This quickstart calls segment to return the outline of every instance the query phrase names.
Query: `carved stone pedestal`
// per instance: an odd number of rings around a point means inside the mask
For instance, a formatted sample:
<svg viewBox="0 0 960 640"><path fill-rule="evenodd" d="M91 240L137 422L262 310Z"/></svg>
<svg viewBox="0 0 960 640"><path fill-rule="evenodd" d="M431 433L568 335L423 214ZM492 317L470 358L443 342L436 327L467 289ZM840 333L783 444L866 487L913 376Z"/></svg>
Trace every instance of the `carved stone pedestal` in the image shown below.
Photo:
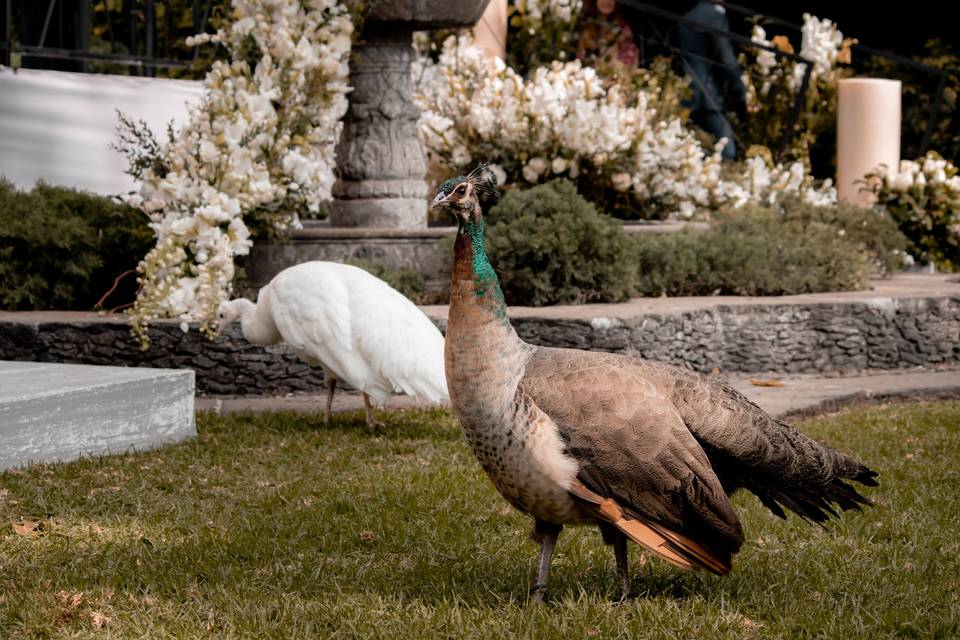
<svg viewBox="0 0 960 640"><path fill-rule="evenodd" d="M413 60L412 35L415 30L470 27L477 22L490 0L376 0L351 55L351 91L342 134L336 149L338 178L329 222L304 222L304 229L292 232L288 243L256 244L246 266L250 285L259 288L284 268L309 260L347 261L360 258L394 268L413 268L424 274L429 290L442 291L448 281L449 266L439 242L451 229L427 229L428 186L424 180L427 160L418 135L419 110L413 102L410 66Z"/></svg>
<svg viewBox="0 0 960 640"><path fill-rule="evenodd" d="M395 24L375 23L364 30L364 41L354 47L351 59L351 80L353 89L341 139L336 149L339 180L334 189L335 202L332 208L331 225L335 227L384 227L425 228L427 221L427 186L424 181L426 162L417 127L419 111L412 99L410 65L413 61L412 30Z"/></svg>
<svg viewBox="0 0 960 640"><path fill-rule="evenodd" d="M255 244L246 267L248 284L254 291L269 282L274 275L286 267L312 260L347 262L358 260L381 264L391 269L413 269L423 274L428 297L440 303L449 287L450 255L441 245L442 238L455 234L456 227L440 227L412 229L395 228L333 227L326 222L305 222L303 229L292 232L288 242L269 244Z"/></svg>

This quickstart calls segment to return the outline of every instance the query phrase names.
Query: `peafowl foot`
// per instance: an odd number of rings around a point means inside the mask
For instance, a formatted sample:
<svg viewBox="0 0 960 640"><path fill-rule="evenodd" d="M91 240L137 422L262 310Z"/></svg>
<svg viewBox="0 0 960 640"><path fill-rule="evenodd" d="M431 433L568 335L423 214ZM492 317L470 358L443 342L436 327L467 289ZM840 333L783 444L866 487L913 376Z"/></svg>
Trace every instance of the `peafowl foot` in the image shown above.
<svg viewBox="0 0 960 640"><path fill-rule="evenodd" d="M369 396L365 393L363 393L364 404L366 415L366 423L370 432L374 434L386 427L384 422L376 419L372 405Z"/></svg>

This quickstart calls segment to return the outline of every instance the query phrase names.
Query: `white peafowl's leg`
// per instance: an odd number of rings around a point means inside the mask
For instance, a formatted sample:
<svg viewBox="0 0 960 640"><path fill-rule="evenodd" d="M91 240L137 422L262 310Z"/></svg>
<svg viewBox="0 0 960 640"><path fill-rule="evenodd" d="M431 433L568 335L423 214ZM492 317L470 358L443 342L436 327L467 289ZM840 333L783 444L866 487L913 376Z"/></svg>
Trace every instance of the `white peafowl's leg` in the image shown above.
<svg viewBox="0 0 960 640"><path fill-rule="evenodd" d="M366 413L366 423L371 432L375 432L380 428L382 428L386 425L376 419L373 413L373 408L370 401L370 398L367 393L363 392L362 394Z"/></svg>
<svg viewBox="0 0 960 640"><path fill-rule="evenodd" d="M325 426L330 428L332 412L332 404L337 380L329 371L325 370L324 373L324 385L327 392L325 410Z"/></svg>

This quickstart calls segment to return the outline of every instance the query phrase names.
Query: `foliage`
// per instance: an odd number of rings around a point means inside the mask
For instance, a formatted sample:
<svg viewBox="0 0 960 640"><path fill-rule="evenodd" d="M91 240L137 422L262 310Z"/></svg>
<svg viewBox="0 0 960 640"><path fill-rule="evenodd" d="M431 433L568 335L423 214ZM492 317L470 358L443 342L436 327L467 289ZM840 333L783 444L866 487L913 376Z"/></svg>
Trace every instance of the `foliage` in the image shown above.
<svg viewBox="0 0 960 640"><path fill-rule="evenodd" d="M393 269L367 259L354 258L347 261L347 263L361 268L383 281L412 301L417 304L425 304L433 300L428 300L425 290L425 279L422 273L416 270L407 268Z"/></svg>
<svg viewBox="0 0 960 640"><path fill-rule="evenodd" d="M317 211L321 202L329 199L333 180L333 151L341 129L341 118L347 107L348 60L354 23L346 7L331 0L303 4L297 1L232 0L232 22L214 34L195 37L189 43L217 42L227 50L229 61L216 61L204 81L204 98L190 113L188 124L161 146L151 142L126 153L131 160L130 173L142 179L141 192L129 201L150 215L157 242L141 263L142 287L132 314L134 331L145 345L148 319L165 316L197 321L208 334L217 304L229 297L235 272L234 258L250 252L250 224L280 231L299 224L299 213ZM139 132L122 120L120 146L134 146L150 137L149 132Z"/></svg>
<svg viewBox="0 0 960 640"><path fill-rule="evenodd" d="M856 41L849 38L845 39L835 24L804 13L799 53L786 36L778 35L768 41L766 31L759 25L754 26L751 38L754 42L774 47L786 54L798 53L802 57L813 62L805 94L801 99L801 109L792 133L786 130L792 118L807 64L779 56L768 50L756 48L741 52L740 59L747 96L748 114L737 126L739 136L746 147L755 144L779 148L782 140L788 142L783 160L804 162L806 169L811 172L810 159L815 145L826 145L828 154L830 166L816 168L818 173L835 174L832 166L835 134L837 80L850 74L851 48Z"/></svg>
<svg viewBox="0 0 960 640"><path fill-rule="evenodd" d="M873 188L879 203L898 224L912 244L911 250L915 257L934 263L941 269L952 271L960 269L960 178L957 167L934 152L928 152L925 157L914 161L902 160L897 173L881 166L866 176L866 182Z"/></svg>
<svg viewBox="0 0 960 640"><path fill-rule="evenodd" d="M747 491L732 500L748 537L729 577L684 573L631 547L633 600L618 604L614 554L592 527L567 527L561 536L550 575L550 603L542 608L528 605L537 549L526 539L533 522L505 504L475 461L451 411L406 410L381 414L388 426L374 439L366 433L362 412L335 415L332 428L323 428L319 413L198 414L196 439L156 450L82 459L68 464L34 466L0 473L0 586L0 628L7 639L108 637L118 640L224 638L369 638L414 639L609 638L648 637L738 640L753 638L946 638L960 636L960 610L955 597L960 569L960 459L946 453L960 449L960 402L921 404L893 404L849 410L800 425L804 433L850 453L881 472L880 487L868 491L879 507L844 514L825 531L790 516L788 522L775 518ZM11 526L27 516L40 521L43 535L19 536Z"/></svg>
<svg viewBox="0 0 960 640"><path fill-rule="evenodd" d="M951 162L960 161L960 112L958 112L958 97L960 97L960 57L950 45L937 40L931 40L926 45L926 52L918 61L945 71L947 75L939 116L930 140L929 146ZM904 91L905 107L903 117L907 141L914 141L918 144L925 132L927 119L934 96L934 92L924 91L918 84L905 84Z"/></svg>
<svg viewBox="0 0 960 640"><path fill-rule="evenodd" d="M0 177L0 305L7 310L90 310L110 288L116 278L133 269L150 244L151 235L145 216L136 209L110 199L85 192L38 183L30 192L19 191L9 182ZM136 279L129 276L105 302L111 306L130 301L135 293Z"/></svg>
<svg viewBox="0 0 960 640"><path fill-rule="evenodd" d="M204 22L204 14L208 3L191 0L168 0L155 3L154 38L154 56L190 63L187 67L155 68L156 76L187 79L202 79L209 70L215 59L223 53L215 44L199 47L190 46L186 41L190 37L205 31L209 26L216 30L226 23L230 8L230 0L212 0L209 4L209 12ZM146 42L141 31L146 20L145 3L127 0L97 0L90 4L91 36L91 49L98 52L140 55L146 55ZM126 75L131 72L129 66L108 62L92 62L87 64L92 72ZM140 40L132 52L129 45L132 39ZM131 29L140 31L132 34Z"/></svg>
<svg viewBox="0 0 960 640"><path fill-rule="evenodd" d="M843 202L830 206L819 206L794 198L787 198L778 203L774 209L785 223L803 225L824 224L834 228L855 250L865 254L870 260L876 273L880 275L888 275L913 263L906 251L910 243L893 218L885 211L862 207ZM742 211L726 212L726 216L740 216ZM744 215L749 215L749 211L743 210Z"/></svg>
<svg viewBox="0 0 960 640"><path fill-rule="evenodd" d="M541 66L550 65L554 60L566 60L577 47L577 31L575 27L583 4L583 0L514 0L508 3L507 64L524 76Z"/></svg>
<svg viewBox="0 0 960 640"><path fill-rule="evenodd" d="M690 230L664 235L637 234L636 238L639 274L638 292L645 296L743 295L747 296L780 295L864 289L869 287L868 277L873 269L887 271L899 266L905 242L889 219L872 211L850 207L816 207L792 198L775 207L749 206L725 212L706 230Z"/></svg>
<svg viewBox="0 0 960 640"><path fill-rule="evenodd" d="M500 276L501 285L508 303L538 306L561 303L612 302L627 299L632 291L635 275L631 245L618 222L603 214L577 194L575 185L568 180L559 179L522 191L509 192L486 216L488 227L486 235L489 255Z"/></svg>
<svg viewBox="0 0 960 640"><path fill-rule="evenodd" d="M864 73L882 77L898 77L902 79L902 148L908 150L918 150L924 139L939 77L926 70L910 68L880 57L873 56L866 59ZM927 148L937 151L942 157L955 163L960 159L960 113L958 109L958 97L960 93L960 56L951 45L934 38L926 43L924 53L913 58L918 62L931 66L946 73L946 81L937 119Z"/></svg>

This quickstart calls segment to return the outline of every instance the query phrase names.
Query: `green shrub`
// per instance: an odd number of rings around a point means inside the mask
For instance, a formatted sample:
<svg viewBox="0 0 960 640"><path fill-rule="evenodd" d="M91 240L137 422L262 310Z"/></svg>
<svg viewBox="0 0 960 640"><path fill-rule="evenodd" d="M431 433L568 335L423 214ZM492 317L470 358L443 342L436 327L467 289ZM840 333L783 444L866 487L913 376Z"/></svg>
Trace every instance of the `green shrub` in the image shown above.
<svg viewBox="0 0 960 640"><path fill-rule="evenodd" d="M564 303L608 302L626 300L633 292L636 276L633 246L619 222L603 214L578 194L573 183L562 178L526 190L509 192L487 215L487 249L492 263L499 273L502 288L508 303L535 306Z"/></svg>
<svg viewBox="0 0 960 640"><path fill-rule="evenodd" d="M362 258L352 258L345 263L361 268L388 284L393 288L417 304L427 304L433 302L425 292L425 278L423 274L415 270L406 268L396 269L391 269L381 264Z"/></svg>
<svg viewBox="0 0 960 640"><path fill-rule="evenodd" d="M143 213L111 199L67 188L50 186L40 182L29 192L19 191L8 181L0 177L0 306L8 310L41 310L45 309L90 310L112 286L117 277L135 267L152 244L153 236ZM107 307L133 300L136 289L136 277L131 274L125 278L106 302Z"/></svg>
<svg viewBox="0 0 960 640"><path fill-rule="evenodd" d="M753 206L723 213L707 230L690 230L668 235L644 235L636 237L639 273L638 292L644 296L741 295L784 295L869 288L869 274L878 267L889 271L898 266L906 241L889 218L875 212L850 206L818 207L792 200L784 202L782 210Z"/></svg>
<svg viewBox="0 0 960 640"><path fill-rule="evenodd" d="M819 206L803 201L797 196L784 197L776 206L776 211L780 213L785 224L799 224L801 228L813 223L827 224L840 230L840 234L859 251L865 252L872 262L877 274L886 275L902 268L910 242L897 223L887 212L842 202L833 206ZM761 207L753 205L739 210L722 212L719 217L726 218L747 215Z"/></svg>

